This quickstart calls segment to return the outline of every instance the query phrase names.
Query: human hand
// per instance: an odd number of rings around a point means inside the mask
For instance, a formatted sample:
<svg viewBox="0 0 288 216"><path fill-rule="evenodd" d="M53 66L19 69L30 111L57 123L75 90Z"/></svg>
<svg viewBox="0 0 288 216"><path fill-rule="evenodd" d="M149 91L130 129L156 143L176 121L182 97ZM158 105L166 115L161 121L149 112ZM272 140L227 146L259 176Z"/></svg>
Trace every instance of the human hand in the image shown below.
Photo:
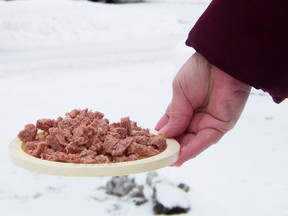
<svg viewBox="0 0 288 216"><path fill-rule="evenodd" d="M187 61L178 72L173 82L173 95L172 100L165 113L157 124L155 129L168 138L176 138L181 146L180 153L178 161L173 165L180 166L186 161L196 156L213 144L218 142L226 132L233 128L241 114L248 98L251 88L249 85L235 79L218 68L212 65L199 53L194 53Z"/></svg>

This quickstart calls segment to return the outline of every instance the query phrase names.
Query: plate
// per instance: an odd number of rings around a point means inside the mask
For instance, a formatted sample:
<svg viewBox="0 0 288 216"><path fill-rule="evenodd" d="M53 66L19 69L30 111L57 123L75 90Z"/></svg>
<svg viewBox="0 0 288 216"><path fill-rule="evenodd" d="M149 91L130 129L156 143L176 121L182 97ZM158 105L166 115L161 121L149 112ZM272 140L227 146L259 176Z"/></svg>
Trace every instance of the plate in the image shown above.
<svg viewBox="0 0 288 216"><path fill-rule="evenodd" d="M179 143L174 139L166 139L167 143L167 147L166 150L154 156L143 159L133 161L102 164L88 164L70 163L50 161L37 158L30 155L24 151L23 146L23 142L18 138L14 138L9 145L9 151L10 159L15 165L33 172L36 172L45 174L62 176L81 177L96 177L113 176L117 176L140 173L147 172L159 169L170 165L177 161L179 153L180 147Z"/></svg>

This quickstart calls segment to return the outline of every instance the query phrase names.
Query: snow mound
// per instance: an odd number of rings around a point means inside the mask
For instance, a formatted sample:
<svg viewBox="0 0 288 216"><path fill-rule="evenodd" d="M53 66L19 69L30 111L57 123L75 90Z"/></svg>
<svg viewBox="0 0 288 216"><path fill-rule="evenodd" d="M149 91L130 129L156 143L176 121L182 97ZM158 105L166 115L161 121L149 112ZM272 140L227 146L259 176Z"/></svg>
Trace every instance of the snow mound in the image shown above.
<svg viewBox="0 0 288 216"><path fill-rule="evenodd" d="M163 184L158 184L155 186L157 199L158 202L167 208L171 209L176 207L180 207L184 209L190 209L190 202L185 191L182 190L177 187L174 186L174 185L166 183L161 183Z"/></svg>

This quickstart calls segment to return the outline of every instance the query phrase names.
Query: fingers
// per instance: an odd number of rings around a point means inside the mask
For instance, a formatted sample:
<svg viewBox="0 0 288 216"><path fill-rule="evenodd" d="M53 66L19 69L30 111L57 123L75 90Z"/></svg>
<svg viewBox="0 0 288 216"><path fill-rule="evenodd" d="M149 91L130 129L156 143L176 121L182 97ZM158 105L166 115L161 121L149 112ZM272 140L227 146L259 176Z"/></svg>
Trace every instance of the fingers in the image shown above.
<svg viewBox="0 0 288 216"><path fill-rule="evenodd" d="M167 124L169 120L169 116L168 114L170 111L170 105L169 105L166 110L165 114L162 116L158 122L155 127L155 130L159 131L160 130Z"/></svg>
<svg viewBox="0 0 288 216"><path fill-rule="evenodd" d="M180 166L185 162L195 157L212 145L216 143L221 139L224 134L224 133L219 131L212 128L210 128L199 132L200 133L194 134L186 134L180 141L181 148L178 160L172 165L175 166Z"/></svg>

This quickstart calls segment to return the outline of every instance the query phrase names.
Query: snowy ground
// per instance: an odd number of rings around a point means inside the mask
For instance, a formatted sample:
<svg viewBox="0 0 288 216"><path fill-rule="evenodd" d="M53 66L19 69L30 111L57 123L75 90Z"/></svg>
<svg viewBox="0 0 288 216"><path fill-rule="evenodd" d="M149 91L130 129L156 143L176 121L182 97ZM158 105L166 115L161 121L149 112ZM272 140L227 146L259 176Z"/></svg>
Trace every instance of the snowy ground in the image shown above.
<svg viewBox="0 0 288 216"><path fill-rule="evenodd" d="M15 166L9 162L7 146L10 140L14 138L24 125L43 117L55 118L74 108L87 108L104 112L111 121L118 121L121 117L129 116L141 126L153 128L165 109L171 97L171 82L180 65L193 53L193 49L185 47L184 42L189 30L206 7L209 1L177 0L156 0L138 4L109 5L84 1L60 0L27 0L25 1L0 1L0 96L2 116L0 126L0 214L5 216L26 215L30 216L95 214L100 215L152 215L151 202L137 208L128 201L110 199L101 202L94 197L99 195L96 189L105 184L108 178L74 178L50 176L31 173ZM180 168L168 167L160 170L159 174L174 182L186 182L191 188L189 195L192 208L189 215L200 216L212 215L217 216L238 216L242 215L265 216L288 216L288 130L288 101L276 106L268 96L254 89L243 114L236 128L217 144L195 159L190 161ZM139 174L134 177L140 182L144 180L146 174Z"/></svg>

